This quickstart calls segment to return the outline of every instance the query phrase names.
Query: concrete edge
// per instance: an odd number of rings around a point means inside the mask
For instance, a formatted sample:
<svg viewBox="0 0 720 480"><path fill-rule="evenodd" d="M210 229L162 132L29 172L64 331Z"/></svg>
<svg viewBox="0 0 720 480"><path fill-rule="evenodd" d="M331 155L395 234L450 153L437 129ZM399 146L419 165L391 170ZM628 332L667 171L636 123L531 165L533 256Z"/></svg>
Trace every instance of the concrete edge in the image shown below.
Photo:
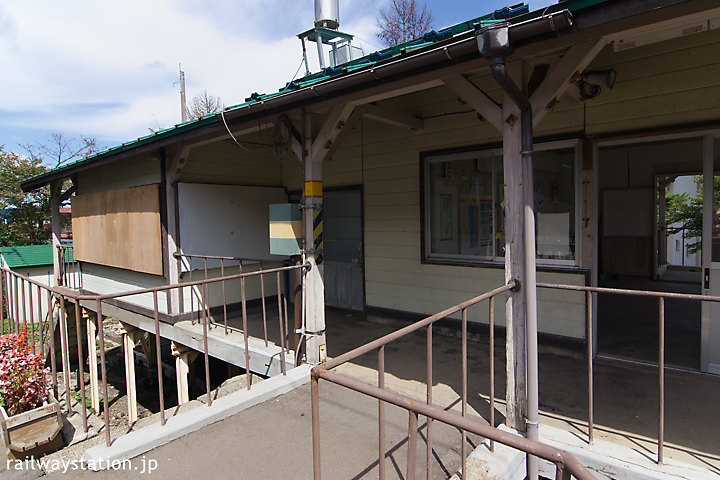
<svg viewBox="0 0 720 480"><path fill-rule="evenodd" d="M718 480L720 475L704 468L671 459L666 459L663 464L657 465L653 455L636 448L632 448L616 444L600 439L594 439L593 443L589 444L576 435L561 429L541 424L539 432L541 442L566 451L572 455L592 471L604 478L630 478L642 480ZM554 465L552 471L554 475Z"/></svg>
<svg viewBox="0 0 720 480"><path fill-rule="evenodd" d="M590 445L575 434L551 426L540 424L540 442L568 452L584 465L599 479L672 480L719 480L720 475L710 470L673 460L667 460L661 465L656 464L646 453L599 439L595 439ZM495 442L495 453L490 452L489 442L486 438L468 457L467 464L469 478L521 480L525 477L526 455L520 451ZM555 465L542 459L539 462L539 472L543 477L555 478ZM519 433L503 424L497 428L515 434Z"/></svg>
<svg viewBox="0 0 720 480"><path fill-rule="evenodd" d="M92 470L102 470L114 464L128 460L204 427L217 422L251 407L288 392L309 382L311 365L303 365L288 371L286 376L280 375L264 380L250 390L242 390L220 398L214 401L211 407L199 407L169 418L164 427L157 423L114 439L110 447L103 445L88 448L83 457L83 462Z"/></svg>
<svg viewBox="0 0 720 480"><path fill-rule="evenodd" d="M526 454L519 450L507 446L499 442L495 442L495 451L491 453L489 440L485 439L482 444L477 447L468 455L466 463L467 473L466 477L476 479L488 479L521 480L525 478L525 474ZM502 424L497 428L513 434L520 435L518 432ZM459 471L450 480L460 480L461 476ZM554 478L554 473L553 475L548 478Z"/></svg>

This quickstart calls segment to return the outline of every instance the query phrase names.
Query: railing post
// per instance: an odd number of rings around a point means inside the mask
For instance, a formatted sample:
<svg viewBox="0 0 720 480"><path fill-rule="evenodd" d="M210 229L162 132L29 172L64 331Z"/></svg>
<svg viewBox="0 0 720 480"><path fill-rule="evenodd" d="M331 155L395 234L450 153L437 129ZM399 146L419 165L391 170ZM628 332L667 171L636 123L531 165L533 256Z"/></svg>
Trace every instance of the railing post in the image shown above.
<svg viewBox="0 0 720 480"><path fill-rule="evenodd" d="M285 361L284 363L285 355L285 335L283 325L282 303L281 298L281 289L280 272L276 272L276 282L277 294L278 310L279 318L280 340L281 354L282 358L281 367L282 373L285 374Z"/></svg>
<svg viewBox="0 0 720 480"><path fill-rule="evenodd" d="M56 355L54 343L54 336L55 328L53 316L53 300L54 296L50 293L48 295L48 308L49 334L48 344L50 349L51 365L51 371L53 386L53 393L56 399L59 393L58 391L57 370Z"/></svg>
<svg viewBox="0 0 720 480"><path fill-rule="evenodd" d="M108 394L106 364L104 330L103 326L102 303L101 298L96 299L97 325L99 333L99 337L101 362L101 371L103 395L103 410L106 434L106 446L110 447L111 443L110 426ZM161 418L165 414L161 414ZM161 413L162 411L162 404L161 406Z"/></svg>
<svg viewBox="0 0 720 480"><path fill-rule="evenodd" d="M658 365L659 409L658 438L658 464L663 463L664 431L665 402L664 401L665 394L664 375L665 353L665 308L664 297L659 297L659 352Z"/></svg>
<svg viewBox="0 0 720 480"><path fill-rule="evenodd" d="M462 343L461 350L462 359L461 363L462 367L462 390L461 413L464 418L466 416L467 402L467 320L467 309L462 309ZM462 479L466 480L466 464L467 454L466 449L467 445L467 433L463 428L461 431L461 453Z"/></svg>
<svg viewBox="0 0 720 480"><path fill-rule="evenodd" d="M379 439L378 443L379 447L378 457L379 475L379 480L385 480L385 418L384 403L382 400L378 400L378 435ZM384 389L385 365L385 347L381 346L378 351L378 388Z"/></svg>
<svg viewBox="0 0 720 480"><path fill-rule="evenodd" d="M312 426L312 437L313 459L313 470L314 480L321 480L321 468L320 445L320 432L319 403L318 379L311 373L311 404Z"/></svg>
<svg viewBox="0 0 720 480"><path fill-rule="evenodd" d="M76 299L75 304L75 312L76 334L77 347L78 351L78 378L79 376L78 384L80 388L83 422L84 433L88 431L87 418L86 393L85 392L84 369L84 361L82 345L82 332L80 319L81 315L80 310L81 310L80 301Z"/></svg>
<svg viewBox="0 0 720 480"><path fill-rule="evenodd" d="M163 427L166 422L165 416L163 380L162 369L160 333L159 315L158 308L158 299L157 292L153 291L153 305L155 329L155 348L157 368L158 387L161 424ZM104 372L103 374L103 383L105 388ZM99 317L97 322L101 322L101 317ZM104 368L104 359L103 361L103 370ZM102 328L99 329L102 333Z"/></svg>
<svg viewBox="0 0 720 480"><path fill-rule="evenodd" d="M207 309L209 291L208 284L204 283L202 286L203 294L203 333L204 355L205 377L206 383L207 403L208 407L212 406L211 385L210 381L209 364L208 330L208 320Z"/></svg>
<svg viewBox="0 0 720 480"><path fill-rule="evenodd" d="M432 324L427 326L426 339L426 403L432 406L433 369L433 333ZM427 417L427 449L426 458L426 479L429 480L432 478L432 461L433 443L432 432L433 420L431 417Z"/></svg>
<svg viewBox="0 0 720 480"><path fill-rule="evenodd" d="M249 360L249 352L248 329L246 300L246 294L245 277L241 277L241 296L242 308L243 330L245 353L245 366L247 382L246 381L248 391L251 387L252 374L250 369Z"/></svg>
<svg viewBox="0 0 720 480"><path fill-rule="evenodd" d="M69 350L67 330L67 320L64 297L60 296L59 298L60 306L60 314L59 318L61 350L61 359L63 370L63 376L65 384L67 410L70 415L73 412L71 403L70 382L70 365Z"/></svg>
<svg viewBox="0 0 720 480"><path fill-rule="evenodd" d="M489 396L490 420L490 426L494 428L495 426L495 408L494 404L495 398L495 378L494 355L495 346L494 329L494 296L489 298L489 358L490 380ZM490 439L490 451L494 453L495 447L495 443L493 439Z"/></svg>
<svg viewBox="0 0 720 480"><path fill-rule="evenodd" d="M418 430L418 414L413 411L409 411L408 442L407 467L407 472L406 479L416 479L416 454Z"/></svg>
<svg viewBox="0 0 720 480"><path fill-rule="evenodd" d="M263 325L265 346L267 347L268 345L267 322L266 307L265 293L264 284L264 276L262 273L260 276L261 295L261 299L263 318ZM261 263L261 265L261 271L263 268Z"/></svg>
<svg viewBox="0 0 720 480"><path fill-rule="evenodd" d="M586 293L586 331L587 353L588 387L588 442L592 444L594 436L594 393L593 346L594 341L593 336L592 311L592 292L588 291Z"/></svg>
<svg viewBox="0 0 720 480"><path fill-rule="evenodd" d="M229 334L228 333L227 318L227 307L226 292L225 280L222 281L222 288L223 308L224 330L225 335ZM224 277L224 259L220 259L221 265L221 277Z"/></svg>

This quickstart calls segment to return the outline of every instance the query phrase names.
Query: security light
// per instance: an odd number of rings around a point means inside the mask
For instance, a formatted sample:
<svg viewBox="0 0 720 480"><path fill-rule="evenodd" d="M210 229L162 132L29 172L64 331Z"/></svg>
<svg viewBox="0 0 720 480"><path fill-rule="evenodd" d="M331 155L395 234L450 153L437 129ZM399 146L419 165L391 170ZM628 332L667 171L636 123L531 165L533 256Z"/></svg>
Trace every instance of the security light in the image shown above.
<svg viewBox="0 0 720 480"><path fill-rule="evenodd" d="M578 82L578 86L582 99L588 99L595 98L601 92L601 87L606 86L611 89L613 88L616 78L616 72L613 68L608 70L601 70L588 72L584 72Z"/></svg>

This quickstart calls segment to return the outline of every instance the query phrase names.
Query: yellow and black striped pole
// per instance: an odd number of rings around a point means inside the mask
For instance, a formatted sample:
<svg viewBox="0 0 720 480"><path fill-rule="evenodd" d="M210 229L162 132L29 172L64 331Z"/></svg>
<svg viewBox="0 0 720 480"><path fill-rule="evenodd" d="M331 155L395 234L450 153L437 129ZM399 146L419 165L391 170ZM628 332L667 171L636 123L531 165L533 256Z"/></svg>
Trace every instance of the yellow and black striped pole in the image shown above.
<svg viewBox="0 0 720 480"><path fill-rule="evenodd" d="M310 199L313 206L313 238L312 251L316 265L321 265L323 261L323 222L322 199L322 181L309 181L305 183L305 196Z"/></svg>

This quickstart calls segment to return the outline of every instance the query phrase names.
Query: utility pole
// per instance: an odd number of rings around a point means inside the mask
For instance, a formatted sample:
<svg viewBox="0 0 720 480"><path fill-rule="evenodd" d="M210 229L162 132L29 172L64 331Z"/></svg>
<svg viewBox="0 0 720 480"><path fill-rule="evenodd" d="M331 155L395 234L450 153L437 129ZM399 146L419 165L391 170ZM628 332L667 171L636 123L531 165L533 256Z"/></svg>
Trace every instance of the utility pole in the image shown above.
<svg viewBox="0 0 720 480"><path fill-rule="evenodd" d="M183 123L187 121L186 94L185 91L185 75L181 68L181 64L179 63L180 90L181 108L181 119Z"/></svg>

